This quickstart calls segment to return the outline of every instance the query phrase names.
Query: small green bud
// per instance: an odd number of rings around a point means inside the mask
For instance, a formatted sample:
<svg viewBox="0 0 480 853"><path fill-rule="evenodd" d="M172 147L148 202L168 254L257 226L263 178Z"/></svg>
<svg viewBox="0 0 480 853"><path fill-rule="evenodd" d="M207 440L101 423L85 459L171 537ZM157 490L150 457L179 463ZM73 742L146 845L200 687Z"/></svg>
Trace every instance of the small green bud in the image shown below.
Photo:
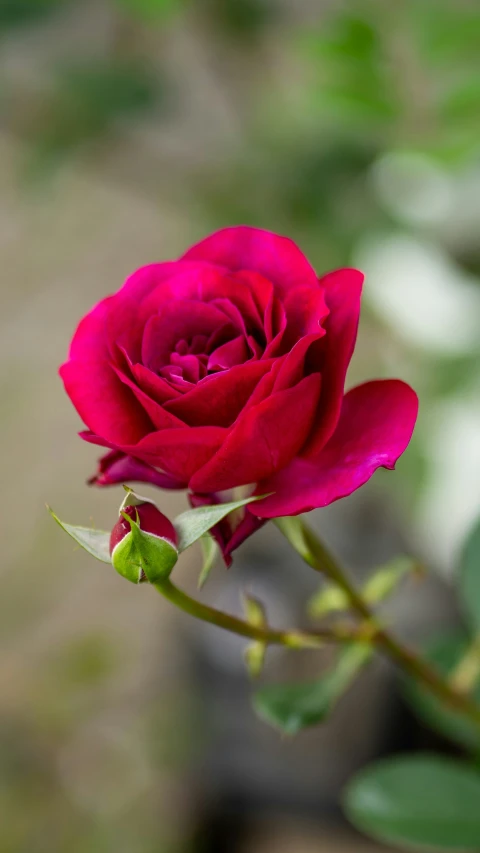
<svg viewBox="0 0 480 853"><path fill-rule="evenodd" d="M178 558L176 531L168 518L161 513L153 503L145 502L133 504L122 506L119 519L113 529L110 538L110 551L112 563L117 572L134 584L147 580L152 583L158 583L168 578Z"/></svg>

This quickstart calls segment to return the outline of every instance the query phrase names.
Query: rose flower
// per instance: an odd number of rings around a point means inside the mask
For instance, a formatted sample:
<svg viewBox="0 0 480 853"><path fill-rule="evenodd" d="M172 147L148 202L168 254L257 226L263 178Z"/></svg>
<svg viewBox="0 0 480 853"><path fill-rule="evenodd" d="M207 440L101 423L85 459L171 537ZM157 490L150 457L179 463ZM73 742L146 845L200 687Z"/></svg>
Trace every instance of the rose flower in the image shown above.
<svg viewBox="0 0 480 853"><path fill-rule="evenodd" d="M366 482L378 467L392 468L409 443L419 407L415 391L397 379L366 382L344 394L345 374L353 352L359 316L362 274L354 269L340 269L319 278L303 254L291 240L256 228L234 227L217 232L193 247L179 260L148 265L135 272L118 292L102 300L81 321L72 340L68 361L59 369L67 392L88 430L80 434L85 440L109 449L93 479L99 486L138 480L166 488L188 489L193 506L228 500L232 489L244 486L265 498L249 505L240 518L220 524L215 532L228 563L231 551L267 519L306 512L346 496Z"/></svg>

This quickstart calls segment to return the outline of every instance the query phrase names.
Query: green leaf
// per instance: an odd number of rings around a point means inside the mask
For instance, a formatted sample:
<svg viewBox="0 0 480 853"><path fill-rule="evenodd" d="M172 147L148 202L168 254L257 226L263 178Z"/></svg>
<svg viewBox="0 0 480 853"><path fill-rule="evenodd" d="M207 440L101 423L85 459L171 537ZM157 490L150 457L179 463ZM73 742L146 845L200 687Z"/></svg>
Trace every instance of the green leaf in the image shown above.
<svg viewBox="0 0 480 853"><path fill-rule="evenodd" d="M57 523L74 541L95 558L103 562L111 564L111 560L109 550L110 533L106 531L71 525L61 521L55 514L51 508L47 506L48 511L52 517Z"/></svg>
<svg viewBox="0 0 480 853"><path fill-rule="evenodd" d="M418 562L408 557L402 556L392 560L388 563L373 573L367 581L363 588L362 593L368 604L373 605L380 603L390 596L395 590L400 582L406 575L419 570Z"/></svg>
<svg viewBox="0 0 480 853"><path fill-rule="evenodd" d="M307 606L309 615L313 618L320 618L328 614L349 610L350 604L347 594L341 588L329 583L328 586L317 591L310 599Z"/></svg>
<svg viewBox="0 0 480 853"><path fill-rule="evenodd" d="M408 679L405 683L405 696L412 708L424 722L436 731L475 754L480 755L480 732L477 726L462 715L448 708L432 694L415 681ZM424 651L425 656L444 676L450 676L470 646L470 641L466 636L455 634L438 638ZM480 684L474 692L474 696L480 704Z"/></svg>
<svg viewBox="0 0 480 853"><path fill-rule="evenodd" d="M283 732L292 735L297 733L304 728L324 721L332 711L337 702L349 687L360 670L368 661L372 654L372 648L364 644L355 644L346 649L340 654L336 667L313 682L284 685L269 685L254 693L253 705L256 712L263 720L278 728Z"/></svg>
<svg viewBox="0 0 480 853"><path fill-rule="evenodd" d="M476 634L480 632L480 519L471 531L466 541L461 558L458 583L460 599L472 630Z"/></svg>
<svg viewBox="0 0 480 853"><path fill-rule="evenodd" d="M361 830L381 841L417 850L472 852L480 850L480 773L467 765L439 756L425 754L389 759L369 768L354 779L346 791L345 805L348 818Z"/></svg>
<svg viewBox="0 0 480 853"><path fill-rule="evenodd" d="M237 501L211 506L200 507L186 511L178 516L173 523L178 535L178 548L179 552L184 551L199 539L213 527L234 511L266 496L253 496Z"/></svg>
<svg viewBox="0 0 480 853"><path fill-rule="evenodd" d="M207 533L200 538L200 543L202 548L203 558L203 565L198 580L198 589L202 589L207 580L219 554L219 548L213 537Z"/></svg>
<svg viewBox="0 0 480 853"><path fill-rule="evenodd" d="M408 557L399 557L394 559L374 572L367 581L362 590L362 596L367 603L373 606L381 603L393 593L400 582L406 575L415 571L419 572L420 568L417 562ZM348 610L351 604L345 592L334 584L330 584L316 592L309 601L308 608L309 614L314 618L319 618L329 613Z"/></svg>

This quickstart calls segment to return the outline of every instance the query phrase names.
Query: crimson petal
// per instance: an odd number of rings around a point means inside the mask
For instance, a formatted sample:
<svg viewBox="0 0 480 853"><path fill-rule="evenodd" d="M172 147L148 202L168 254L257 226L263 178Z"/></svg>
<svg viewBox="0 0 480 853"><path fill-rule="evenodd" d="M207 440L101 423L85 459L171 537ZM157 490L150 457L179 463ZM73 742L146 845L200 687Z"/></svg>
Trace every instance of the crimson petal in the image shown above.
<svg viewBox="0 0 480 853"><path fill-rule="evenodd" d="M335 433L317 457L309 458L296 458L283 470L258 485L257 493L275 492L271 496L251 505L252 513L263 518L273 518L285 515L295 515L325 506L352 493L366 482L379 467L393 469L397 460L408 446L414 427L418 410L418 398L412 388L400 380L376 380L356 387L347 393L343 400L341 415Z"/></svg>
<svg viewBox="0 0 480 853"><path fill-rule="evenodd" d="M88 361L72 359L60 367L60 374L68 394L81 418L91 431L100 435L107 441L117 445L134 443L152 429L152 422L131 391L119 380L111 366L105 361Z"/></svg>
<svg viewBox="0 0 480 853"><path fill-rule="evenodd" d="M293 288L303 284L317 285L316 274L306 258L293 241L268 231L247 226L224 228L190 248L183 257L184 260L206 261L226 267L232 271L243 270L256 271L271 281L280 295Z"/></svg>
<svg viewBox="0 0 480 853"><path fill-rule="evenodd" d="M306 377L293 388L273 394L258 405L245 409L215 456L193 475L189 485L192 491L206 493L228 489L255 482L269 476L283 467L297 454L303 445L309 432L318 401L321 381L318 373Z"/></svg>

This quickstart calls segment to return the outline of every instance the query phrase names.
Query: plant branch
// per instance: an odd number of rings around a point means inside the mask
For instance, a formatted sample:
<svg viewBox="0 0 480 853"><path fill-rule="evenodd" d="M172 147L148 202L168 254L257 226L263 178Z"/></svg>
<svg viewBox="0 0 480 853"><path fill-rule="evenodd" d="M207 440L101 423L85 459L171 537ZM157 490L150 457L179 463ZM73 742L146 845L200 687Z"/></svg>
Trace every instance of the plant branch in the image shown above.
<svg viewBox="0 0 480 853"><path fill-rule="evenodd" d="M269 645L275 644L293 648L318 648L329 642L333 643L366 642L370 641L372 636L370 625L360 626L339 625L312 632L305 632L297 630L278 630L256 626L196 600L177 587L169 579L155 584L154 585L158 592L181 610L203 621L255 641L259 641Z"/></svg>
<svg viewBox="0 0 480 853"><path fill-rule="evenodd" d="M414 678L426 687L448 706L472 720L476 725L480 726L480 707L462 690L458 690L455 685L445 680L439 672L413 650L403 644L377 623L376 617L360 593L345 574L336 560L321 541L302 521L302 536L304 547L298 550L305 561L317 571L322 573L344 591L350 602L352 608L366 623L372 625L372 643L398 664L403 671Z"/></svg>

